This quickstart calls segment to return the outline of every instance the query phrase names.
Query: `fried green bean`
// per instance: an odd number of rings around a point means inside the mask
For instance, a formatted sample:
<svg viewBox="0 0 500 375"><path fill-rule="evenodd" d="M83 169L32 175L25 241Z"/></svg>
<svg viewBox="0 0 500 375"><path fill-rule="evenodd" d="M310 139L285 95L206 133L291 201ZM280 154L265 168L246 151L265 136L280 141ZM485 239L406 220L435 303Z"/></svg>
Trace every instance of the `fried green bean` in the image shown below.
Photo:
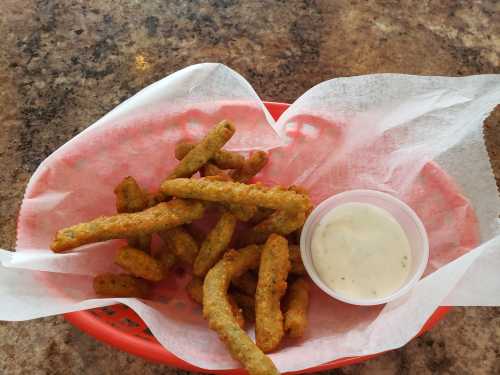
<svg viewBox="0 0 500 375"><path fill-rule="evenodd" d="M291 266L290 273L296 275L305 275L308 273L307 272L302 261L300 250L299 246L295 245L289 245L289 254Z"/></svg>
<svg viewBox="0 0 500 375"><path fill-rule="evenodd" d="M103 217L62 229L57 232L54 240L51 245L51 249L55 252L60 252L72 249L76 247L90 243L103 241L120 238L128 238L144 234L150 234L172 228L192 221L202 217L204 210L204 204L198 201L194 201L177 199L168 202L164 202L143 211L135 213L126 213Z"/></svg>
<svg viewBox="0 0 500 375"><path fill-rule="evenodd" d="M161 189L165 194L183 198L188 198L199 199L208 201L233 203L245 205L254 205L281 210L292 211L307 211L311 205L309 198L301 194L275 187L271 188L256 184L250 185L236 182L216 181L205 178L197 179L177 178L179 179L168 180L162 183Z"/></svg>
<svg viewBox="0 0 500 375"><path fill-rule="evenodd" d="M260 255L260 247L253 246L239 251L230 250L225 255L208 273L204 281L203 294L203 313L208 322L210 328L217 332L221 340L225 343L233 357L241 362L250 375L279 375L278 371L272 362L254 343L246 333L238 324L233 315L230 304L226 298L231 279L244 273L258 263Z"/></svg>
<svg viewBox="0 0 500 375"><path fill-rule="evenodd" d="M188 231L181 226L164 231L158 233L160 237L176 257L180 260L188 264L192 265L198 253L199 249L198 244Z"/></svg>
<svg viewBox="0 0 500 375"><path fill-rule="evenodd" d="M227 248L230 242L236 226L236 218L231 212L224 212L215 226L209 233L202 244L199 252L194 262L193 268L193 272L196 276L203 277L214 264L220 259Z"/></svg>
<svg viewBox="0 0 500 375"><path fill-rule="evenodd" d="M287 241L284 237L274 234L270 235L263 248L260 263L258 281L255 296L255 304L256 324L255 329L257 346L265 353L275 350L279 345L284 335L283 315L280 308L280 301L286 291L287 285L286 281L290 267L288 248Z"/></svg>
<svg viewBox="0 0 500 375"><path fill-rule="evenodd" d="M116 198L116 208L118 213L129 213L136 212L144 210L147 206L147 195L140 187L134 178L130 176L123 178L123 180L115 187L114 191Z"/></svg>
<svg viewBox="0 0 500 375"><path fill-rule="evenodd" d="M177 262L177 258L169 246L165 244L165 245L162 249L161 247L159 254L157 254L157 258L161 263L163 268L163 272L165 276L167 275Z"/></svg>
<svg viewBox="0 0 500 375"><path fill-rule="evenodd" d="M223 169L238 169L243 167L245 160L243 156L237 153L224 150L220 149L221 150L216 151L211 159L211 160L218 168ZM184 142L182 143L178 143L175 148L175 156L177 160L182 160L198 143L192 143Z"/></svg>
<svg viewBox="0 0 500 375"><path fill-rule="evenodd" d="M289 336L293 338L299 338L303 336L308 324L307 312L309 304L309 283L303 278L298 278L291 283L284 299L285 312L284 313L284 327Z"/></svg>
<svg viewBox="0 0 500 375"><path fill-rule="evenodd" d="M123 179L116 187L114 191L116 198L116 207L118 213L130 213L142 211L148 207L148 203L149 197L147 193L143 191L139 185L133 177L129 176ZM148 252L150 251L151 238L151 234L141 234L136 237L132 237L128 239L129 246Z"/></svg>
<svg viewBox="0 0 500 375"><path fill-rule="evenodd" d="M127 274L118 274L104 273L106 274L101 274L95 277L93 281L93 286L96 294L106 297L127 297L144 298L150 293L150 286L146 281Z"/></svg>
<svg viewBox="0 0 500 375"><path fill-rule="evenodd" d="M241 168L233 171L230 175L234 181L246 183L251 180L254 176L258 174L267 163L268 161L268 156L266 152L262 151L256 151L247 159Z"/></svg>
<svg viewBox="0 0 500 375"><path fill-rule="evenodd" d="M191 280L186 286L186 290L191 299L197 303L201 305L203 302L203 279L199 277L194 276ZM231 307L231 311L236 321L241 328L243 328L245 324L245 318L243 309L240 308L236 300L232 295L228 295L227 299Z"/></svg>
<svg viewBox="0 0 500 375"><path fill-rule="evenodd" d="M206 163L213 157L216 152L220 150L223 145L231 138L235 131L234 125L229 122L224 120L219 123L209 131L205 137L191 150L182 159L167 179L173 179L181 177L190 177L194 174Z"/></svg>
<svg viewBox="0 0 500 375"><path fill-rule="evenodd" d="M242 205L231 203L222 203L223 206L234 214L238 220L245 222L249 220L254 217L257 211L257 207L252 205ZM216 176L221 181L230 181L232 180L230 176L213 164L208 163L203 166L202 171L202 176L207 177Z"/></svg>
<svg viewBox="0 0 500 375"><path fill-rule="evenodd" d="M160 281L165 277L163 265L160 261L140 250L125 245L124 247L120 248L115 258L115 263L133 275L151 281Z"/></svg>
<svg viewBox="0 0 500 375"><path fill-rule="evenodd" d="M241 241L241 245L244 245L253 243L260 244L266 241L270 234L274 233L286 236L304 225L306 216L305 211L290 212L282 210L277 210L264 220L243 234Z"/></svg>

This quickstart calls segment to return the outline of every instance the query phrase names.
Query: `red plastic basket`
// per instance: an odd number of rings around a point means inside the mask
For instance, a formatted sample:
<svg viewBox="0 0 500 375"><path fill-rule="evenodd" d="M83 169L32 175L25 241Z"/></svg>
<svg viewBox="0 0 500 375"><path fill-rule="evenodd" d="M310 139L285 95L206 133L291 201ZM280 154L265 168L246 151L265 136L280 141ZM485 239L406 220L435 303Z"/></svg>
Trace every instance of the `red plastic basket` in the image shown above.
<svg viewBox="0 0 500 375"><path fill-rule="evenodd" d="M70 313L64 315L67 321L98 340L124 351L144 358L151 361L168 365L186 370L199 372L238 375L247 373L242 369L214 371L210 371L196 367L175 356L159 344L145 324L136 313L125 305L114 305L106 307ZM290 373L309 373L337 368L365 361L380 354L340 359L304 370ZM439 307L424 325L419 335L429 330L444 317L451 308L445 307ZM284 103L264 102L274 119L278 119L283 112L288 108L289 104Z"/></svg>

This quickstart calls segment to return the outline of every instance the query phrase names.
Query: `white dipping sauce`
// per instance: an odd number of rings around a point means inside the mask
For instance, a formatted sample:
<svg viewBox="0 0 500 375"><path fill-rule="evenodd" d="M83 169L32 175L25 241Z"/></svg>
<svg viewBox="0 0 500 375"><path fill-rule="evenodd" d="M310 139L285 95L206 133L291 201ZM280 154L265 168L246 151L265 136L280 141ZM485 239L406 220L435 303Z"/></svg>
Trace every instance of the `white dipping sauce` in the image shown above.
<svg viewBox="0 0 500 375"><path fill-rule="evenodd" d="M408 277L411 266L411 251L409 242L402 227L389 212L373 205L361 203L346 203L335 208L324 216L314 231L311 245L312 259L319 276L326 285L337 292L351 297L371 299L384 297L394 292L402 286Z"/></svg>

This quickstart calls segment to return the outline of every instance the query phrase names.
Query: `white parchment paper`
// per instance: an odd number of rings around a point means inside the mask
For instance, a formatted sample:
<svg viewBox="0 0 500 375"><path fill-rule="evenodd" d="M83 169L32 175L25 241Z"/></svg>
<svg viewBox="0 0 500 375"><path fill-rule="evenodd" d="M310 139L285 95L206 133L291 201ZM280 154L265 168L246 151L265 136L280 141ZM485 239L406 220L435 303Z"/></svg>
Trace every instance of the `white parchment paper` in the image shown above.
<svg viewBox="0 0 500 375"><path fill-rule="evenodd" d="M129 305L145 322L162 345L174 354L196 366L213 370L239 367L203 320L199 309L187 297L183 288L190 276L169 277L159 289L156 300L98 299L92 289L92 276L102 272L119 270L111 262L120 240L89 245L67 254L53 254L48 248L56 230L97 216L115 213L113 187L125 176L132 175L146 188L154 190L175 164L172 147L181 139L200 139L208 128L221 119L232 119L239 129L227 148L240 151L270 149L271 161L259 177L262 182L301 185L309 189L316 204L335 193L351 189L368 188L388 192L407 202L421 218L429 236L431 252L426 275L409 294L384 306L370 307L351 306L333 300L314 287L312 291L309 328L303 341L286 341L283 348L270 356L281 371L300 370L343 357L375 353L402 346L414 337L439 305L500 305L500 243L498 216L500 202L482 136L482 121L500 101L500 75L487 75L458 78L381 74L330 80L317 85L302 96L275 123L248 82L232 70L220 64L200 64L183 69L146 88L116 108L52 154L40 166L30 180L20 211L16 252L0 251L0 320L22 320L119 303Z"/></svg>

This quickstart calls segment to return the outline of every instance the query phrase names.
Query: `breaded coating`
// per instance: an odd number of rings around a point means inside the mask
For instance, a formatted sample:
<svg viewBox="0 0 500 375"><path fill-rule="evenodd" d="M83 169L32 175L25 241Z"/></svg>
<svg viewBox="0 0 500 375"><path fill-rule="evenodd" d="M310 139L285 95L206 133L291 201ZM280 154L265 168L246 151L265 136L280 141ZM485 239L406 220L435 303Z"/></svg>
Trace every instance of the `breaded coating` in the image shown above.
<svg viewBox="0 0 500 375"><path fill-rule="evenodd" d="M176 144L174 152L175 158L180 161L181 160L198 144L194 142L189 142L185 141L187 142L180 142Z"/></svg>
<svg viewBox="0 0 500 375"><path fill-rule="evenodd" d="M173 179L183 177L190 177L194 174L206 163L213 157L216 152L220 150L223 145L231 138L235 131L234 125L225 120L219 123L209 131L205 137L191 150L185 156L167 178L168 179Z"/></svg>
<svg viewBox="0 0 500 375"><path fill-rule="evenodd" d="M256 305L255 303L256 323L255 329L256 335L256 344L265 353L275 350L279 345L284 335L283 315L280 308L280 301L286 290L287 286L286 281L290 267L288 248L287 241L284 237L274 234L270 235L263 248L260 263L258 282L255 297Z"/></svg>
<svg viewBox="0 0 500 375"><path fill-rule="evenodd" d="M165 194L183 198L190 198L218 202L226 202L247 205L254 205L281 210L292 211L307 211L311 205L311 203L308 197L291 191L281 189L277 187L266 187L258 184L250 185L236 182L216 181L204 178L198 179L177 178L179 179L169 180L162 183L161 189Z"/></svg>
<svg viewBox="0 0 500 375"><path fill-rule="evenodd" d="M125 245L124 247L120 248L115 257L115 263L133 275L151 281L161 281L164 277L163 266L160 261L140 250Z"/></svg>
<svg viewBox="0 0 500 375"><path fill-rule="evenodd" d="M200 248L200 250L194 262L193 269L193 274L202 278L208 271L222 256L226 250L232 238L236 224L236 218L231 212L224 212L215 226L209 233Z"/></svg>
<svg viewBox="0 0 500 375"><path fill-rule="evenodd" d="M199 277L194 276L191 280L186 286L186 290L191 299L197 303L202 304L203 302L203 279ZM245 324L245 319L244 310L240 308L238 304L234 298L230 295L227 296L228 301L231 306L231 310L235 319L240 327L243 328Z"/></svg>
<svg viewBox="0 0 500 375"><path fill-rule="evenodd" d="M237 153L224 150L221 149L215 152L211 160L218 168L223 169L238 169L243 167L245 160L243 156ZM192 143L184 142L182 143L178 143L175 148L175 156L177 160L182 160L198 143Z"/></svg>
<svg viewBox="0 0 500 375"><path fill-rule="evenodd" d="M241 245L244 245L253 243L260 244L265 242L271 233L279 234L285 236L303 226L306 216L305 211L289 212L290 211L277 210L267 218L243 234L241 241Z"/></svg>
<svg viewBox="0 0 500 375"><path fill-rule="evenodd" d="M245 222L249 220L254 217L257 211L257 207L255 206L232 204L234 203L222 203L223 206L234 214L238 220ZM207 163L202 167L202 171L201 175L205 177L209 177L216 176L221 181L232 181L231 177L213 164Z"/></svg>
<svg viewBox="0 0 500 375"><path fill-rule="evenodd" d="M210 328L217 332L221 340L225 343L233 357L241 362L250 375L279 375L278 371L272 362L253 342L243 329L239 326L232 313L230 304L226 298L231 279L244 273L260 260L260 247L252 246L238 251L230 250L225 255L208 273L204 281L203 294L203 313L208 322Z"/></svg>
<svg viewBox="0 0 500 375"><path fill-rule="evenodd" d="M116 208L118 213L129 213L141 211L148 207L148 195L141 189L139 185L133 177L129 176L123 179L115 188L114 191L116 198Z"/></svg>
<svg viewBox="0 0 500 375"><path fill-rule="evenodd" d="M197 242L185 228L181 226L172 228L166 231L159 232L160 237L168 247L173 254L181 261L191 265L193 264L199 251L199 247Z"/></svg>
<svg viewBox="0 0 500 375"><path fill-rule="evenodd" d="M256 290L257 284L257 278L252 272L248 272L236 278L233 278L232 283L233 286L239 290L247 295L252 296L254 296Z"/></svg>
<svg viewBox="0 0 500 375"><path fill-rule="evenodd" d="M120 238L128 238L144 234L158 232L184 224L192 221L201 218L204 212L204 204L198 201L176 199L168 202L164 202L143 211L135 213L124 213L105 217L105 216L83 223L59 230L56 234L55 238L51 245L51 249L55 252L60 252L72 249L76 247L90 243L103 241Z"/></svg>
<svg viewBox="0 0 500 375"><path fill-rule="evenodd" d="M118 213L130 213L142 211L148 207L149 195L141 189L139 185L133 177L129 176L123 179L116 187L114 191L116 198L116 207ZM136 237L132 237L128 239L129 245L147 252L150 250L151 238L151 234L143 234Z"/></svg>
<svg viewBox="0 0 500 375"><path fill-rule="evenodd" d="M223 206L228 210L240 221L245 222L249 220L254 216L257 211L258 207L254 205L244 205L231 203L223 204Z"/></svg>
<svg viewBox="0 0 500 375"><path fill-rule="evenodd" d="M232 296L242 310L245 320L250 323L255 323L255 301L254 297L242 293L236 292L232 292L230 295Z"/></svg>
<svg viewBox="0 0 500 375"><path fill-rule="evenodd" d="M268 154L263 151L255 151L245 162L242 168L233 171L230 175L234 181L246 183L251 180L254 176L258 174L267 163L268 161Z"/></svg>
<svg viewBox="0 0 500 375"><path fill-rule="evenodd" d="M291 266L290 273L296 275L305 275L308 273L307 272L303 264L300 251L300 247L296 245L289 245L289 255Z"/></svg>
<svg viewBox="0 0 500 375"><path fill-rule="evenodd" d="M284 327L289 336L293 338L299 338L303 336L308 324L307 312L309 304L309 283L303 278L298 278L290 284L284 300Z"/></svg>
<svg viewBox="0 0 500 375"><path fill-rule="evenodd" d="M146 298L150 291L150 286L146 281L127 274L119 274L105 273L95 277L93 281L93 286L96 293L97 294L104 297L125 297Z"/></svg>

